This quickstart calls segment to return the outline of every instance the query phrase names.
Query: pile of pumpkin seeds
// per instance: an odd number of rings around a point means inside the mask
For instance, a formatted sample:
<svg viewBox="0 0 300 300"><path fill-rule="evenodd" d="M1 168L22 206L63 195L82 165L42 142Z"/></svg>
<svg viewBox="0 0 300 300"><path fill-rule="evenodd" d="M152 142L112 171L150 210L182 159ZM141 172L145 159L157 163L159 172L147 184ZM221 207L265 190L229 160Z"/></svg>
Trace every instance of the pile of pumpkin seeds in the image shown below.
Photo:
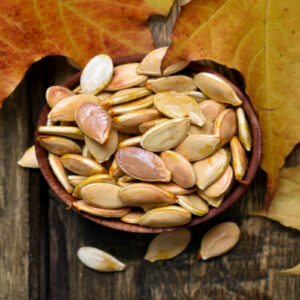
<svg viewBox="0 0 300 300"><path fill-rule="evenodd" d="M56 177L65 190L74 196L73 208L93 215L108 218L120 218L122 222L153 227L165 227L185 225L191 221L192 215L203 216L208 213L210 207L219 207L223 200L230 191L235 181L242 181L247 169L248 161L246 151L251 151L251 134L244 111L240 106L242 102L229 84L217 75L206 72L192 74L185 70L187 62L180 62L170 66L162 74L160 66L167 47L153 50L139 63L132 63L114 66L110 57L106 55L98 55L90 60L82 71L80 85L72 91L62 86L52 86L47 89L46 98L51 109L48 115L47 125L38 128L40 134L37 138L39 144L49 152L49 163Z"/></svg>

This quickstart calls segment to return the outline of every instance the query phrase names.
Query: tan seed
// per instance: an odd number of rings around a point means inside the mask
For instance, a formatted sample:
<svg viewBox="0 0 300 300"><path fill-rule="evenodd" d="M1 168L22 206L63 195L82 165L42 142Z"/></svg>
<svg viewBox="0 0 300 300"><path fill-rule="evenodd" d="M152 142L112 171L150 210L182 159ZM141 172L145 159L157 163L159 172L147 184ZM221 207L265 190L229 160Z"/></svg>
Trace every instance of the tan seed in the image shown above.
<svg viewBox="0 0 300 300"><path fill-rule="evenodd" d="M223 201L224 197L223 193L221 196L214 198L210 197L203 191L199 189L197 189L197 194L203 199L211 206L216 208L220 206Z"/></svg>
<svg viewBox="0 0 300 300"><path fill-rule="evenodd" d="M169 182L171 178L170 171L166 167L164 163L159 156L149 151L140 148L134 147L126 147L128 148L119 149L116 155L117 162L121 169L127 174L137 179L145 181L156 181Z"/></svg>
<svg viewBox="0 0 300 300"><path fill-rule="evenodd" d="M203 113L208 121L214 122L217 117L221 111L222 112L226 108L225 104L212 100L206 100L202 102L199 105Z"/></svg>
<svg viewBox="0 0 300 300"><path fill-rule="evenodd" d="M236 112L238 123L238 136L245 149L248 151L251 151L252 145L252 140L249 125L247 120L245 114L244 110L240 107L236 110Z"/></svg>
<svg viewBox="0 0 300 300"><path fill-rule="evenodd" d="M35 150L35 146L34 145L32 146L26 150L22 157L18 162L18 165L24 168L39 168L39 165L36 156Z"/></svg>
<svg viewBox="0 0 300 300"><path fill-rule="evenodd" d="M126 207L114 209L110 209L100 208L93 206L87 203L87 202L83 200L73 201L72 205L74 208L80 211L93 215L106 218L120 218L126 215L130 212L131 208L130 207Z"/></svg>
<svg viewBox="0 0 300 300"><path fill-rule="evenodd" d="M81 130L77 127L73 126L40 126L38 129L39 133L51 135L55 135L67 137L69 138L82 140L84 139L84 135Z"/></svg>
<svg viewBox="0 0 300 300"><path fill-rule="evenodd" d="M36 138L40 145L44 148L49 152L58 155L63 155L69 153L80 154L81 152L81 147L74 141L70 139L64 137L54 136L40 135Z"/></svg>
<svg viewBox="0 0 300 300"><path fill-rule="evenodd" d="M65 168L76 174L86 176L91 176L91 175L107 173L107 170L102 166L92 159L75 154L65 154L60 158L62 163Z"/></svg>
<svg viewBox="0 0 300 300"><path fill-rule="evenodd" d="M165 260L170 259L178 255L185 250L189 243L191 239L191 232L187 229L178 230L173 232L165 232L158 235L151 241L144 259L148 261L153 262L160 260Z"/></svg>
<svg viewBox="0 0 300 300"><path fill-rule="evenodd" d="M137 146L141 145L140 144L140 142L142 138L142 136L134 136L136 137L132 137L121 142L118 147L121 148Z"/></svg>
<svg viewBox="0 0 300 300"><path fill-rule="evenodd" d="M218 256L223 254L227 252L234 247L237 243L239 239L240 235L240 229L235 223L231 222L226 222L217 225L210 229L203 237L201 243L201 247L198 254L198 259L202 259L205 260L209 258Z"/></svg>
<svg viewBox="0 0 300 300"><path fill-rule="evenodd" d="M244 176L246 172L248 163L248 161L245 150L237 137L233 137L230 142L230 146L232 157L233 167L235 175L236 180L241 181Z"/></svg>
<svg viewBox="0 0 300 300"><path fill-rule="evenodd" d="M142 134L146 132L148 130L158 124L169 120L168 118L160 118L158 119L157 119L149 121L143 122L143 123L139 125L139 130Z"/></svg>
<svg viewBox="0 0 300 300"><path fill-rule="evenodd" d="M140 219L144 214L144 212L142 211L131 211L120 219L122 220L120 221L126 222L124 223L134 224L138 224L138 223Z"/></svg>
<svg viewBox="0 0 300 300"><path fill-rule="evenodd" d="M67 177L70 183L74 186L78 185L80 182L87 178L86 176L76 175L70 175Z"/></svg>
<svg viewBox="0 0 300 300"><path fill-rule="evenodd" d="M112 121L106 110L102 108L99 104L91 102L86 102L81 105L76 112L75 116L77 124L84 133L95 140L101 144L105 143L108 139L111 129Z"/></svg>
<svg viewBox="0 0 300 300"><path fill-rule="evenodd" d="M75 95L72 91L65 87L61 86L50 86L46 91L46 98L48 105L52 108L59 102L64 99L71 96Z"/></svg>
<svg viewBox="0 0 300 300"><path fill-rule="evenodd" d="M115 157L109 169L109 175L115 178L122 176L125 174L119 166Z"/></svg>
<svg viewBox="0 0 300 300"><path fill-rule="evenodd" d="M188 135L213 135L214 131L214 122L209 121L207 120L204 125L200 127L196 125L191 124L189 128Z"/></svg>
<svg viewBox="0 0 300 300"><path fill-rule="evenodd" d="M192 192L196 191L196 188L187 189L180 186L172 182L168 183L157 183L156 185L165 190L175 195L184 195L194 193Z"/></svg>
<svg viewBox="0 0 300 300"><path fill-rule="evenodd" d="M207 99L208 99L202 92L198 91L185 91L181 92L181 93L192 98L197 102L199 103Z"/></svg>
<svg viewBox="0 0 300 300"><path fill-rule="evenodd" d="M208 213L209 209L208 206L205 201L202 200L198 195L194 194L189 194L191 195L181 195L177 196L178 200L177 201L179 205L187 210L193 214L198 216L202 216Z"/></svg>

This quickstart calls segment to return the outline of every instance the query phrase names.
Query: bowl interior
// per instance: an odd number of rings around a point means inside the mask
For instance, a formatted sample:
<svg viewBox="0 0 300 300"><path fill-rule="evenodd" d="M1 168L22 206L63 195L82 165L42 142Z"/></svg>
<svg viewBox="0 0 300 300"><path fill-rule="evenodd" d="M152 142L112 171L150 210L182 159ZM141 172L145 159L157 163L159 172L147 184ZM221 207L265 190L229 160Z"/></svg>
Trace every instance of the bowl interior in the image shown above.
<svg viewBox="0 0 300 300"><path fill-rule="evenodd" d="M191 63L187 68L188 71L197 72L208 72L216 74L228 82L233 88L242 101L242 106L246 114L249 121L253 140L253 145L250 159L248 169L243 180L249 184L236 183L231 191L223 201L219 208L210 208L209 213L202 217L193 217L190 223L181 227L157 228L153 228L132 224L128 224L115 219L109 219L93 216L77 210L72 207L75 211L93 222L115 229L129 232L150 233L155 233L178 230L178 229L191 227L207 221L216 216L225 210L241 197L246 191L254 178L260 163L262 152L262 136L260 126L256 115L248 98L239 88L217 72L203 65L196 63ZM67 206L71 207L72 203L75 199L70 194L66 192L57 180L50 167L47 157L47 151L42 148L35 138L35 146L37 158L42 173L51 188L55 193ZM122 57L113 59L114 65L141 61L145 54ZM35 133L36 138L39 134L37 128L46 124L48 114L51 108L46 103L41 112L37 125ZM78 85L81 73L79 72L61 85L71 89Z"/></svg>

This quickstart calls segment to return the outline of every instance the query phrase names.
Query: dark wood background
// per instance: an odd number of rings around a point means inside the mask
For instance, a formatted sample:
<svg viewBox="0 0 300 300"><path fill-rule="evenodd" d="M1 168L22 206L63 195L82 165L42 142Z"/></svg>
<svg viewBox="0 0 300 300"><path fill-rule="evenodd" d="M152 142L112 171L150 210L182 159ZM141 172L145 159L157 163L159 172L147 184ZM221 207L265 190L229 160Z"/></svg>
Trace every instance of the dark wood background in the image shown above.
<svg viewBox="0 0 300 300"><path fill-rule="evenodd" d="M172 260L153 263L142 260L149 243L154 236L120 232L97 225L66 209L65 205L49 190L39 171L19 168L16 163L23 153L33 142L33 133L38 116L45 100L44 93L48 86L61 83L76 72L63 57L49 57L32 66L17 89L5 102L0 112L0 299L73 299L83 300L88 299L183 299L300 299L300 276L277 274L278 270L294 266L300 261L299 232L286 228L275 222L256 217L250 217L247 213L263 207L266 177L261 170L245 196L223 214L211 221L192 229L192 241L186 250L180 255ZM195 261L201 238L205 232L215 224L228 220L236 222L241 227L241 238L237 246L228 254L205 262ZM93 271L83 266L78 260L76 255L77 249L82 246L94 246L113 254L128 265L126 272L106 274ZM149 24L157 46L167 45L169 41L168 36L171 31L179 8L174 7L168 19L156 16L150 17ZM288 159L288 167L300 163L300 151L299 146Z"/></svg>

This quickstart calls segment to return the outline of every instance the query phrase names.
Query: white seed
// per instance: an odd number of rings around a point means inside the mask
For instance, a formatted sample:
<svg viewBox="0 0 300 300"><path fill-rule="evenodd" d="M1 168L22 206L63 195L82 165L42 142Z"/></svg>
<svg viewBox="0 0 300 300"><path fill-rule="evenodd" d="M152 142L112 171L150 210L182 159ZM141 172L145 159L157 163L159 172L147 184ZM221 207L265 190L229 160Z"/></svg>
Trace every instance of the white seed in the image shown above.
<svg viewBox="0 0 300 300"><path fill-rule="evenodd" d="M84 68L81 75L80 82L81 89L83 94L92 94L94 95L98 93L107 86L110 81L112 77L113 71L113 63L110 57L104 54L100 54L90 59L86 66Z"/></svg>
<svg viewBox="0 0 300 300"><path fill-rule="evenodd" d="M223 254L227 252L234 247L237 243L239 239L240 235L240 229L235 223L231 222L226 222L217 225L210 229L203 237L201 243L201 247L198 254L198 259L202 259L205 260L209 258L218 256Z"/></svg>
<svg viewBox="0 0 300 300"><path fill-rule="evenodd" d="M35 147L34 145L32 146L26 150L21 159L17 162L19 166L26 168L39 168L39 165L36 156L35 151Z"/></svg>
<svg viewBox="0 0 300 300"><path fill-rule="evenodd" d="M103 272L107 272L122 271L126 269L126 265L111 255L103 251L96 248L90 247L82 247L78 249L77 255L79 259L83 264L92 269Z"/></svg>
<svg viewBox="0 0 300 300"><path fill-rule="evenodd" d="M170 259L178 255L185 250L189 243L191 239L191 232L187 229L183 229L172 232L165 232L158 235L151 241L144 259L148 261L153 262L160 260L165 260Z"/></svg>

